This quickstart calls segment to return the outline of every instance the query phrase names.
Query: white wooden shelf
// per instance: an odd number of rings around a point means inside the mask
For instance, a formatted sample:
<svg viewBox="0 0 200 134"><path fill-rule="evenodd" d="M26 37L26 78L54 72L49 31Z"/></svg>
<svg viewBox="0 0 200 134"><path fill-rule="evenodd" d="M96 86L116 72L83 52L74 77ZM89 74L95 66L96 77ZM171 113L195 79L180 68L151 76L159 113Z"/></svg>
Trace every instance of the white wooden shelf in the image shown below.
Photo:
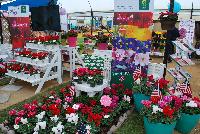
<svg viewBox="0 0 200 134"><path fill-rule="evenodd" d="M20 63L27 64L34 66L40 67L44 68L42 67L46 67L50 65L50 63L37 64L37 63L30 62L18 60L15 60L15 61Z"/></svg>

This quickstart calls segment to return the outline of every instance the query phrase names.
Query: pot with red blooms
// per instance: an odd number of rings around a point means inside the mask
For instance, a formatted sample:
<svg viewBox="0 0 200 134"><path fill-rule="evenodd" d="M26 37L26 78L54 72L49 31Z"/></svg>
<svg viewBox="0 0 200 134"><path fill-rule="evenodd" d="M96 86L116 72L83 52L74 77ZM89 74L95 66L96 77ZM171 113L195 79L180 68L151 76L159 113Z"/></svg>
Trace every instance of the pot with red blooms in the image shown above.
<svg viewBox="0 0 200 134"><path fill-rule="evenodd" d="M160 97L156 98L157 97L153 97L149 100L143 100L142 103L144 106L144 107L141 111L141 113L144 117L144 121L145 133L148 134L173 134L176 123L180 115L180 109L182 105L182 101L179 97L173 96L164 96L161 100Z"/></svg>

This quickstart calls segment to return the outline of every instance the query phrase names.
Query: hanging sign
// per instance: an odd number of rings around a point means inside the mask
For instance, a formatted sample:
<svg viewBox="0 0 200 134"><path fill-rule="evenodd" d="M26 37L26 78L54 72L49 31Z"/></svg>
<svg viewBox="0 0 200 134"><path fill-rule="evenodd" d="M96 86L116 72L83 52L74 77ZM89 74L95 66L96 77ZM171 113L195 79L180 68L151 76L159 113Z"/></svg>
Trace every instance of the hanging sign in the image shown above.
<svg viewBox="0 0 200 134"><path fill-rule="evenodd" d="M154 8L154 0L114 0L114 11L117 12L153 12Z"/></svg>
<svg viewBox="0 0 200 134"><path fill-rule="evenodd" d="M9 6L8 9L8 16L11 17L29 17L30 14L29 9L29 5L21 5L19 6Z"/></svg>

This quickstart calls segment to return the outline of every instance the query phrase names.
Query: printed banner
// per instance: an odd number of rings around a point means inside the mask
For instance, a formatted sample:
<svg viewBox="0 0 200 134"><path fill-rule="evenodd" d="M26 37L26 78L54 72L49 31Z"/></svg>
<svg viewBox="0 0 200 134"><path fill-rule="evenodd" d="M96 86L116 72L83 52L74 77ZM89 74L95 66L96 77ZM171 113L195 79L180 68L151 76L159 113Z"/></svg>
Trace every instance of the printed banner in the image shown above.
<svg viewBox="0 0 200 134"><path fill-rule="evenodd" d="M138 12L115 12L114 15L114 25L132 25L137 26L141 28L147 28L153 24L153 19L152 21L153 13L151 12L142 12L144 13Z"/></svg>
<svg viewBox="0 0 200 134"><path fill-rule="evenodd" d="M154 0L114 0L114 11L117 12L153 12L154 10Z"/></svg>
<svg viewBox="0 0 200 134"><path fill-rule="evenodd" d="M9 6L8 9L8 13L9 17L29 17L30 14L29 9L29 5L21 5L19 6Z"/></svg>
<svg viewBox="0 0 200 134"><path fill-rule="evenodd" d="M23 48L25 44L25 39L29 37L31 35L30 26L30 21L29 17L11 17L7 18L9 19L11 31L11 37L14 50L16 48Z"/></svg>
<svg viewBox="0 0 200 134"><path fill-rule="evenodd" d="M181 20L179 26L180 35L182 39L186 39L189 43L193 43L194 36L195 24L195 20L189 19L191 20Z"/></svg>

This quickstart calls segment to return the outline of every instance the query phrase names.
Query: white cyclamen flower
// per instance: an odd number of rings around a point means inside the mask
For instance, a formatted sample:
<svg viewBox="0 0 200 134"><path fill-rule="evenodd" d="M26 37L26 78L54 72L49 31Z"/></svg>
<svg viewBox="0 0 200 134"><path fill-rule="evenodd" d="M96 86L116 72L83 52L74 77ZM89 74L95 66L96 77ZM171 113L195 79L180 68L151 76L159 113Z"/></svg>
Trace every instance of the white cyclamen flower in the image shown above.
<svg viewBox="0 0 200 134"><path fill-rule="evenodd" d="M196 101L191 101L188 103L186 103L186 107L194 107L192 108L197 107L198 107L197 103L194 102Z"/></svg>
<svg viewBox="0 0 200 134"><path fill-rule="evenodd" d="M42 128L40 129L46 129L46 121L42 121L44 122L38 122L37 125L38 125Z"/></svg>
<svg viewBox="0 0 200 134"><path fill-rule="evenodd" d="M78 118L79 120L78 114L72 113L70 114L66 114L66 118L68 122L77 124L78 122Z"/></svg>
<svg viewBox="0 0 200 134"><path fill-rule="evenodd" d="M22 125L23 124L27 124L28 123L27 118L23 119L25 118L21 118Z"/></svg>
<svg viewBox="0 0 200 134"><path fill-rule="evenodd" d="M129 96L124 95L124 98L123 99L128 102L130 103L131 99Z"/></svg>
<svg viewBox="0 0 200 134"><path fill-rule="evenodd" d="M34 129L35 132L39 131L39 125L37 124Z"/></svg>
<svg viewBox="0 0 200 134"><path fill-rule="evenodd" d="M14 127L14 129L17 129L15 130L19 129L19 125L15 124Z"/></svg>
<svg viewBox="0 0 200 134"><path fill-rule="evenodd" d="M91 126L89 125L87 125L86 128L87 130L91 130Z"/></svg>
<svg viewBox="0 0 200 134"><path fill-rule="evenodd" d="M106 119L110 117L110 115L105 115L104 118L106 118Z"/></svg>
<svg viewBox="0 0 200 134"><path fill-rule="evenodd" d="M54 99L54 96L51 96L48 98L53 99Z"/></svg>
<svg viewBox="0 0 200 134"><path fill-rule="evenodd" d="M45 115L45 111L44 111L39 114L35 116L38 118L38 121L41 121Z"/></svg>
<svg viewBox="0 0 200 134"><path fill-rule="evenodd" d="M36 130L33 134L39 134Z"/></svg>
<svg viewBox="0 0 200 134"><path fill-rule="evenodd" d="M134 82L139 85L141 82L140 78L139 78Z"/></svg>
<svg viewBox="0 0 200 134"><path fill-rule="evenodd" d="M63 127L62 122L59 122L57 126L52 128L52 132L54 132L56 134L61 134L64 128L64 125Z"/></svg>
<svg viewBox="0 0 200 134"><path fill-rule="evenodd" d="M76 110L80 109L79 108L79 105L75 104L74 104L72 108Z"/></svg>
<svg viewBox="0 0 200 134"><path fill-rule="evenodd" d="M56 114L54 117L50 117L51 121L54 121L56 123L58 120L59 118Z"/></svg>
<svg viewBox="0 0 200 134"><path fill-rule="evenodd" d="M76 80L80 78L76 77L73 77L73 79L75 79Z"/></svg>
<svg viewBox="0 0 200 134"><path fill-rule="evenodd" d="M151 112L156 114L158 111L161 112L164 110L155 105L153 105L153 112Z"/></svg>
<svg viewBox="0 0 200 134"><path fill-rule="evenodd" d="M92 77L88 77L89 80L90 78L90 80L94 78Z"/></svg>

